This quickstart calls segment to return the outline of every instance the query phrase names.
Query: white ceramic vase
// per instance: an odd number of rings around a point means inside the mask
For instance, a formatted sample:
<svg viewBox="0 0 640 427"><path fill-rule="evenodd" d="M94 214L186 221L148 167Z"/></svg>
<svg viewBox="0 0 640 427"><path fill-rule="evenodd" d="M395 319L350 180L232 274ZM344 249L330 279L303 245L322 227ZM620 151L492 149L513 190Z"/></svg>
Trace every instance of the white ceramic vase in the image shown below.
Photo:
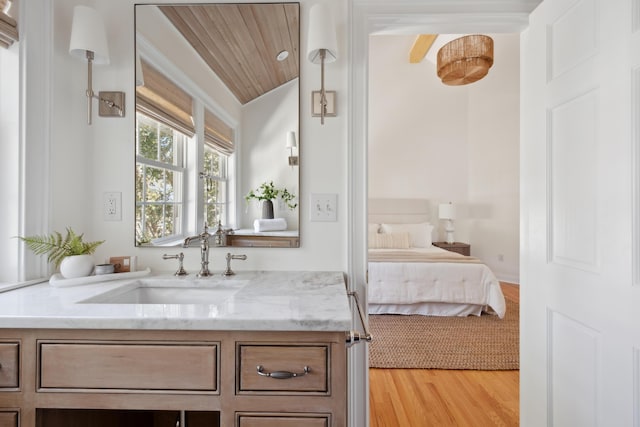
<svg viewBox="0 0 640 427"><path fill-rule="evenodd" d="M64 278L68 279L73 278L89 276L92 272L94 267L94 262L91 255L76 255L65 257L60 264L60 272Z"/></svg>

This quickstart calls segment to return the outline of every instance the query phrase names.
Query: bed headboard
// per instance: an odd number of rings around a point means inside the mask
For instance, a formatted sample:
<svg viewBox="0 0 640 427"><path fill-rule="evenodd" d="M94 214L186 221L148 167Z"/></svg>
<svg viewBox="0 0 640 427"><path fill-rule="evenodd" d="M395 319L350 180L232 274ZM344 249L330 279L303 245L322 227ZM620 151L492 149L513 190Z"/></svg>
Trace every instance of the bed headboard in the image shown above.
<svg viewBox="0 0 640 427"><path fill-rule="evenodd" d="M431 206L427 199L376 198L368 199L368 223L415 223L430 222Z"/></svg>

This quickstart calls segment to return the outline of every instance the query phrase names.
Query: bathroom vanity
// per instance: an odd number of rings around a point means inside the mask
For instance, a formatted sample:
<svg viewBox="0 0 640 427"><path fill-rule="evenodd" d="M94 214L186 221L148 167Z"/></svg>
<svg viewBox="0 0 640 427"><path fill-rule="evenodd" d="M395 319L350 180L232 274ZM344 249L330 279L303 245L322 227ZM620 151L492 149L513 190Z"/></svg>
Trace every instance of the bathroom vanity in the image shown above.
<svg viewBox="0 0 640 427"><path fill-rule="evenodd" d="M0 427L71 426L133 426L346 427L346 332L351 329L351 315L342 272L239 272L236 276L204 278L147 277L68 287L58 287L42 284L0 294Z"/></svg>

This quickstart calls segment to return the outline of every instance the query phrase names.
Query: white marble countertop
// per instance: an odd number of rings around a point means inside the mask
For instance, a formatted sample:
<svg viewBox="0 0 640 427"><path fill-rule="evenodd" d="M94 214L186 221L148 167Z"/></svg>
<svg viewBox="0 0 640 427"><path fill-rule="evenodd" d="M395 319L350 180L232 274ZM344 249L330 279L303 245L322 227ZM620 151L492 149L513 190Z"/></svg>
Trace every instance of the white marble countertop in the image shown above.
<svg viewBox="0 0 640 427"><path fill-rule="evenodd" d="M0 328L37 328L197 330L346 331L351 329L351 314L342 272L311 272L275 271L247 272L237 271L235 276L225 277L218 275L208 278L197 278L193 275L180 278L167 274L65 287L57 287L44 283L0 293ZM136 288L161 287L176 299L183 299L179 304L171 303L107 302L111 294L116 301L123 292ZM211 291L215 297L190 297L189 290L184 288L196 288L206 294ZM210 299L203 302L199 298Z"/></svg>

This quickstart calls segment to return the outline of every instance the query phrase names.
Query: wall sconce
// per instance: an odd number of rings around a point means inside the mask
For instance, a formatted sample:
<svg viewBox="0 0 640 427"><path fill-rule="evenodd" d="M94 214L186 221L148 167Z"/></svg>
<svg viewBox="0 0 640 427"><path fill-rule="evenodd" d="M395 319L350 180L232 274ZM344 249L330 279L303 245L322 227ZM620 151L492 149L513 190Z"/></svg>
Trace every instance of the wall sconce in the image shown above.
<svg viewBox="0 0 640 427"><path fill-rule="evenodd" d="M72 28L69 49L69 53L73 56L87 59L88 67L88 85L86 93L87 98L88 124L92 124L92 98L99 99L99 115L107 117L124 117L125 97L125 92L106 92L102 91L95 95L92 88L92 64L109 64L109 55L104 26L102 19L95 9L80 5L74 8Z"/></svg>
<svg viewBox="0 0 640 427"><path fill-rule="evenodd" d="M337 43L335 31L335 25L330 10L326 4L316 4L310 9L309 32L307 51L308 60L315 64L321 63L321 87L320 91L312 91L312 116L317 116L321 117L321 124L324 124L324 118L328 116L336 116L335 92L326 92L324 85L324 70L325 62L328 63L334 62L337 58Z"/></svg>
<svg viewBox="0 0 640 427"><path fill-rule="evenodd" d="M297 146L296 135L294 131L289 131L287 134L286 143L286 147L289 151L290 154L288 158L288 162L290 166L298 166L299 162L298 156L293 156L293 151Z"/></svg>
<svg viewBox="0 0 640 427"><path fill-rule="evenodd" d="M143 86L144 86L144 78L142 66L141 59L140 55L138 51L136 51L135 60L136 60L135 83L136 87Z"/></svg>
<svg viewBox="0 0 640 427"><path fill-rule="evenodd" d="M450 244L454 243L454 232L453 219L455 219L455 207L451 202L447 204L439 204L439 219L446 220L445 226L446 238L446 242Z"/></svg>

